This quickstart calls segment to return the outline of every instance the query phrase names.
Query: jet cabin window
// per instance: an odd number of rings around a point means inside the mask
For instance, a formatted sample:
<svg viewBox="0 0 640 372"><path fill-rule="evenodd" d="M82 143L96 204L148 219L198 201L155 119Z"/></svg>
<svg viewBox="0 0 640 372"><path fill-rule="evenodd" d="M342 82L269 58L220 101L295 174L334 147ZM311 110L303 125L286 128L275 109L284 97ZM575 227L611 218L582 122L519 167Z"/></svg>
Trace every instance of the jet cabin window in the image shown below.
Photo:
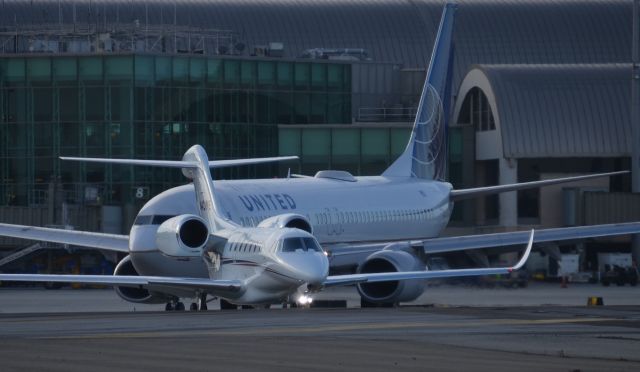
<svg viewBox="0 0 640 372"><path fill-rule="evenodd" d="M321 250L317 243L315 239L311 238L299 238L287 238L283 240L282 245L282 252L310 251L314 251L321 252Z"/></svg>

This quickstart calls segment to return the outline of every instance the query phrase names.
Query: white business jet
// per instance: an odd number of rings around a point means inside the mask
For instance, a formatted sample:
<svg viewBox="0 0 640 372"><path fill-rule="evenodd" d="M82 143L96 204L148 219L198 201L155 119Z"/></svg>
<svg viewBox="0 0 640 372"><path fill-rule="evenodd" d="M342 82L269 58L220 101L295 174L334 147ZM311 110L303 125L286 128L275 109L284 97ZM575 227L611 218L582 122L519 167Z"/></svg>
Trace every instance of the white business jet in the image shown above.
<svg viewBox="0 0 640 372"><path fill-rule="evenodd" d="M533 231L446 238L437 238L447 224L455 201L492 194L624 173L618 172L454 191L451 184L440 181L444 173L447 105L442 101L449 87L455 5L447 4L444 9L415 122L406 150L381 176L355 177L343 171L320 171L313 177L291 177L280 179L213 181L210 169L292 159L288 157L209 161L205 150L197 145L190 148L180 161L78 158L62 158L77 161L179 168L192 183L167 190L150 200L140 211L128 236L0 224L0 235L36 240L42 240L128 253L117 266L113 276L85 275L0 274L0 280L8 281L93 283L112 285L124 300L142 303L166 303L166 310L185 309L179 298L193 298L192 309L206 309L207 296L221 298L221 304L266 305L300 298L327 287L356 284L364 303L394 303L412 301L424 292L424 279L506 274L523 266L534 243L636 233L640 233L640 223L543 230ZM511 267L429 271L424 261L427 254L527 244L520 260ZM329 267L356 267L356 274L329 276Z"/></svg>

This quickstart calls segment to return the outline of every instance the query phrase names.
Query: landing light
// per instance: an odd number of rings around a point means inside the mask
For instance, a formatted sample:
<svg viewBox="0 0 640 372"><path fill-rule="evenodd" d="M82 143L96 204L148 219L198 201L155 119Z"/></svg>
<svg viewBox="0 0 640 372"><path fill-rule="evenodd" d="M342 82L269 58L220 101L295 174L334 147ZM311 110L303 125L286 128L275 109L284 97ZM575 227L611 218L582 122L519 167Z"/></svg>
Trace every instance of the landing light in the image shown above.
<svg viewBox="0 0 640 372"><path fill-rule="evenodd" d="M313 299L309 296L303 294L299 296L296 301L299 304L297 305L305 306L310 305L313 301Z"/></svg>

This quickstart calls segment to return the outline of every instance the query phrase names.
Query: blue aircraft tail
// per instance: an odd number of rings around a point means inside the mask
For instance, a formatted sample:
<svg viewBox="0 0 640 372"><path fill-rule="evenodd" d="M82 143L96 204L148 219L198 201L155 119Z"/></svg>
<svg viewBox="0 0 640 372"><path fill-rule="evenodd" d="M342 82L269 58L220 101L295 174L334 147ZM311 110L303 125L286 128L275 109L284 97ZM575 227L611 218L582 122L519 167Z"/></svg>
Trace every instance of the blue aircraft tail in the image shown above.
<svg viewBox="0 0 640 372"><path fill-rule="evenodd" d="M442 180L446 177L448 124L451 96L451 82L453 55L453 37L454 14L457 8L457 4L447 3L444 8L425 81L409 143L403 153L382 175L390 177L412 177L433 180Z"/></svg>

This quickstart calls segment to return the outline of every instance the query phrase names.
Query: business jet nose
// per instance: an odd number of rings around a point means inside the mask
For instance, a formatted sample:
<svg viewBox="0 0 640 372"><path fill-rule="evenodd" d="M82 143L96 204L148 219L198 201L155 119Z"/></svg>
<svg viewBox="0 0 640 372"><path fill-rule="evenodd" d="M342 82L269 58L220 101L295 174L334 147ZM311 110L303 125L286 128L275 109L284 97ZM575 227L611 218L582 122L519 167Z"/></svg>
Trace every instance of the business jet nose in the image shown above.
<svg viewBox="0 0 640 372"><path fill-rule="evenodd" d="M329 264L326 256L320 253L316 253L314 258L308 261L308 264L300 268L300 279L301 279L310 286L319 287L324 283L328 275Z"/></svg>

